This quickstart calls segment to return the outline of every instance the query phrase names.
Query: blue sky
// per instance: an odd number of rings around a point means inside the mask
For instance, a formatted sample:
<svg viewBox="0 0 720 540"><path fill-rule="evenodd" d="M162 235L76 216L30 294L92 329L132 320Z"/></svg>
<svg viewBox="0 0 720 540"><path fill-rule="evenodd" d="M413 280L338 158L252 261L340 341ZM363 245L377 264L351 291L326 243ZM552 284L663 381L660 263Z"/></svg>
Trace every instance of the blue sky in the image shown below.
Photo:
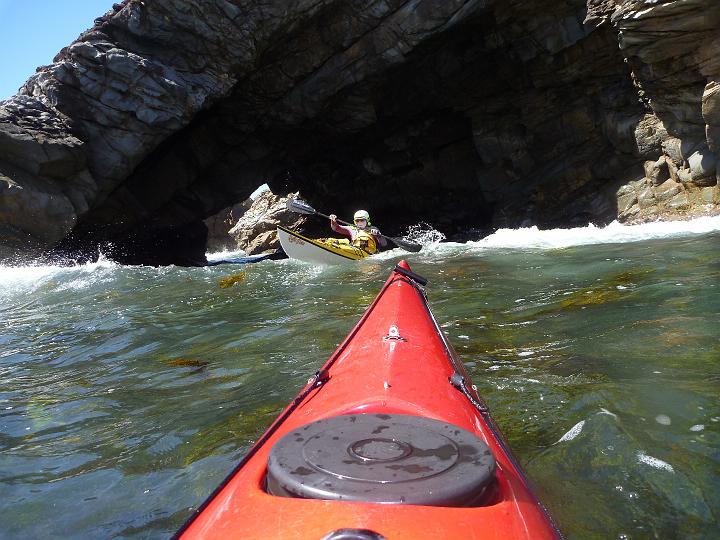
<svg viewBox="0 0 720 540"><path fill-rule="evenodd" d="M34 73L36 67L51 63L53 58L62 47L69 44L85 30L91 27L95 18L107 12L117 0L0 0L0 99L4 99L16 93L17 89Z"/></svg>

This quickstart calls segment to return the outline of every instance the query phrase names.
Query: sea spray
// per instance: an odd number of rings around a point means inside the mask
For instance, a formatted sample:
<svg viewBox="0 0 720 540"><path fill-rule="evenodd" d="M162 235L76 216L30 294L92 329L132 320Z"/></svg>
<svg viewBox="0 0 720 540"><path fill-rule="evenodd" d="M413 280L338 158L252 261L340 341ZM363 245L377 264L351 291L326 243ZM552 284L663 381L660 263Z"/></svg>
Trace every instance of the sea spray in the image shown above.
<svg viewBox="0 0 720 540"><path fill-rule="evenodd" d="M703 217L688 221L657 222L635 225L623 225L617 222L613 222L604 227L598 227L592 224L582 227L567 229L556 229L540 230L536 226L517 229L499 229L494 233L478 241L468 242L468 246L480 248L556 249L584 245L636 242L667 238L673 238L705 234L720 230L720 215L711 217Z"/></svg>
<svg viewBox="0 0 720 540"><path fill-rule="evenodd" d="M404 237L405 240L427 246L439 243L446 239L446 236L441 232L433 228L430 224L423 222L408 227Z"/></svg>

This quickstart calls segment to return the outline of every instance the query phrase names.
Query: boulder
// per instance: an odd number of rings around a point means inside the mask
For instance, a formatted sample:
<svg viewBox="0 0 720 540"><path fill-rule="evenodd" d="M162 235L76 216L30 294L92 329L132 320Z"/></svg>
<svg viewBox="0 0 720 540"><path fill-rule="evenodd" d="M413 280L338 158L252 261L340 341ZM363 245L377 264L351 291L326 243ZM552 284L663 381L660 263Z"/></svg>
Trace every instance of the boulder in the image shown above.
<svg viewBox="0 0 720 540"><path fill-rule="evenodd" d="M645 161L645 174L648 179L650 179L653 184L658 185L663 183L670 177L670 173L666 156L662 156L655 161Z"/></svg>
<svg viewBox="0 0 720 540"><path fill-rule="evenodd" d="M715 185L717 181L716 176L716 170L717 162L715 154L706 145L702 145L701 147L690 155L687 160L690 172L691 181L696 185L701 186L708 186Z"/></svg>
<svg viewBox="0 0 720 540"><path fill-rule="evenodd" d="M683 210L689 208L690 204L689 198L687 193L682 192L669 199L666 204L668 208L676 210Z"/></svg>
<svg viewBox="0 0 720 540"><path fill-rule="evenodd" d="M638 197L636 193L632 192L621 196L617 200L617 206L619 214L626 212L634 205L638 204Z"/></svg>
<svg viewBox="0 0 720 540"><path fill-rule="evenodd" d="M230 235L229 231L245 212L251 207L253 200L249 198L245 201L226 208L214 215L204 220L204 222L208 229L208 238L206 251L210 252L231 251L238 249L235 238Z"/></svg>
<svg viewBox="0 0 720 540"><path fill-rule="evenodd" d="M717 203L719 198L720 192L720 185L712 187L706 187L702 189L701 194L701 198L702 202L706 204L710 204Z"/></svg>
<svg viewBox="0 0 720 540"><path fill-rule="evenodd" d="M682 166L684 159L682 149L682 143L681 139L675 137L671 137L662 142L662 149L664 153L671 162L677 166Z"/></svg>
<svg viewBox="0 0 720 540"><path fill-rule="evenodd" d="M655 196L658 201L664 201L673 197L679 193L682 189L681 185L671 179L668 179L663 183L656 188L655 192Z"/></svg>
<svg viewBox="0 0 720 540"><path fill-rule="evenodd" d="M235 240L237 247L249 255L262 253L280 248L276 230L279 224L289 228L298 229L306 222L306 217L302 214L291 212L286 207L287 199L298 198L298 192L290 193L285 196L278 196L268 190L260 194L230 230L229 233Z"/></svg>
<svg viewBox="0 0 720 540"><path fill-rule="evenodd" d="M661 150L665 142L669 137L668 133L662 121L655 114L646 114L638 121L633 123L635 143L637 148L637 153L638 157L649 157L656 156Z"/></svg>
<svg viewBox="0 0 720 540"><path fill-rule="evenodd" d="M655 192L651 187L647 187L638 194L638 206L642 209L646 209L651 207L655 205L656 199Z"/></svg>

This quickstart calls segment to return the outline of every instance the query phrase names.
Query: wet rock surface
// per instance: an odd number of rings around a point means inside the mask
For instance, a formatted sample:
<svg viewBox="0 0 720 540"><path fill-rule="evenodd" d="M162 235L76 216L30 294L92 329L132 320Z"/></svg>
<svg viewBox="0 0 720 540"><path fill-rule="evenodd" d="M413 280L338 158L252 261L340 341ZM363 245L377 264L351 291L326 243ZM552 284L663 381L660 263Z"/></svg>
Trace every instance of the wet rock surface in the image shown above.
<svg viewBox="0 0 720 540"><path fill-rule="evenodd" d="M151 263L168 260L183 264L204 259L202 220L242 200L266 180L277 194L300 189L313 205L344 216L366 207L387 234L399 234L409 225L423 220L455 239L470 231L532 223L543 227L678 217L716 212L720 129L720 4L713 0L586 0L550 1L404 0L345 2L338 0L253 1L128 0L115 6L26 82L17 95L0 103L0 258L31 257L48 250L90 256L103 246L117 257ZM680 186L676 194L662 187L670 179ZM166 251L146 260L153 249ZM185 242L170 241L189 233Z"/></svg>
<svg viewBox="0 0 720 540"><path fill-rule="evenodd" d="M252 206L253 200L249 198L242 203L224 209L203 221L208 228L208 240L206 248L208 252L233 251L238 249L236 241L229 233L229 231L248 209Z"/></svg>
<svg viewBox="0 0 720 540"><path fill-rule="evenodd" d="M619 221L630 224L661 220L670 220L687 219L720 214L720 186L716 185L703 188L692 184L684 184L670 179L659 185L654 185L651 179L645 178L639 181L624 186L618 192Z"/></svg>
<svg viewBox="0 0 720 540"><path fill-rule="evenodd" d="M248 255L258 254L275 250L281 248L277 235L277 226L281 225L294 229L300 229L307 220L306 216L289 211L286 207L287 200L297 198L299 193L291 193L285 196L277 196L268 190L263 192L254 200L252 204L227 233L235 240L236 248L241 249Z"/></svg>

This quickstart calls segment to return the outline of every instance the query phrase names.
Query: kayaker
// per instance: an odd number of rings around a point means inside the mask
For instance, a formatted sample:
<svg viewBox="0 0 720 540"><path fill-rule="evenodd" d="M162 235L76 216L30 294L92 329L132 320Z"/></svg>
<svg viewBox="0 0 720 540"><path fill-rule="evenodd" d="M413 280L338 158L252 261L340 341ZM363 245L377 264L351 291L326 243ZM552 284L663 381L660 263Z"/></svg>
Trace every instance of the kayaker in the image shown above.
<svg viewBox="0 0 720 540"><path fill-rule="evenodd" d="M364 210L357 210L354 215L354 226L344 226L337 223L337 217L334 213L329 216L332 230L349 238L351 244L371 254L377 253L379 247L387 247L387 241L376 227L371 226L369 213Z"/></svg>

